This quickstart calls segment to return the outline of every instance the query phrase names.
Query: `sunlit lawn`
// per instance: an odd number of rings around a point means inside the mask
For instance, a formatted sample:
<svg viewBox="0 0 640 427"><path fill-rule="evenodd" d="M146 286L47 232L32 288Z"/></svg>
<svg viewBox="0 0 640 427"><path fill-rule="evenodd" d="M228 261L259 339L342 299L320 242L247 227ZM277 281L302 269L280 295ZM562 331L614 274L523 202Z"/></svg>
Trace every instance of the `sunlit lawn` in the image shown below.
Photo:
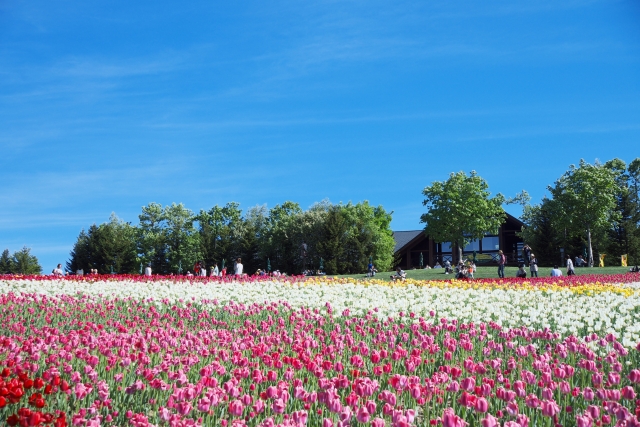
<svg viewBox="0 0 640 427"><path fill-rule="evenodd" d="M423 270L417 269L415 270L406 270L407 276L409 278L420 280L446 280L455 277L451 274L448 275L444 274L444 269L435 269ZM597 267L590 268L586 267L581 267L575 269L577 275L592 274L621 274L629 271L629 267L605 267L601 268ZM497 266L491 266L489 267L478 267L477 272L474 274L475 278L498 278ZM505 266L505 278L515 277L518 269L516 266ZM390 276L396 272L379 272L375 275L377 279L390 280ZM539 277L550 276L551 267L540 267L538 273ZM338 277L351 277L361 279L367 278L364 273L363 274L343 275ZM530 277L529 268L524 268L527 272L527 277ZM563 275L566 275L566 268L561 268ZM640 274L638 279L640 282Z"/></svg>

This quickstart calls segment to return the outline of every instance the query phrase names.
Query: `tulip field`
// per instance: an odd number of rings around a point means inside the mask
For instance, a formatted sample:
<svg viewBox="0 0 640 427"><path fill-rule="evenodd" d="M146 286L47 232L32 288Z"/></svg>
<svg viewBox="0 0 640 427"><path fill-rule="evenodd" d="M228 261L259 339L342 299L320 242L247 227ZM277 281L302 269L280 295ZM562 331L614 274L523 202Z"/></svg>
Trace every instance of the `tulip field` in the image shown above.
<svg viewBox="0 0 640 427"><path fill-rule="evenodd" d="M60 278L45 276L0 276L0 426L264 426L385 426L506 427L549 426L640 426L640 275L624 274L603 276L591 275L554 278L385 282L330 278L204 277L89 276Z"/></svg>

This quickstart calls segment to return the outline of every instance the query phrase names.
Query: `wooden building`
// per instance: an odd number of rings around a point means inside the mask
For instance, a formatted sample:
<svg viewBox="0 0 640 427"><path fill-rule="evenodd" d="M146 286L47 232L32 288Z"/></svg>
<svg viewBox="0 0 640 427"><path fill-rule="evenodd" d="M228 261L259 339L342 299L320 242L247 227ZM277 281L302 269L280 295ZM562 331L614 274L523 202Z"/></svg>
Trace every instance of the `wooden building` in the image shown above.
<svg viewBox="0 0 640 427"><path fill-rule="evenodd" d="M448 242L440 243L435 242L421 230L413 230L411 231L394 231L393 236L396 243L394 251L396 255L400 260L399 266L404 269L419 268L421 253L423 258L423 266L434 266L437 261L442 265L444 261L448 260L453 264L457 259L457 247ZM502 249L511 265L520 261L523 244L523 239L515 234L521 231L524 224L518 219L507 213L506 221L499 229L497 235L488 235L479 241L474 241L468 244L463 250L463 257L472 257L475 251L478 264L495 264L498 254L498 250Z"/></svg>

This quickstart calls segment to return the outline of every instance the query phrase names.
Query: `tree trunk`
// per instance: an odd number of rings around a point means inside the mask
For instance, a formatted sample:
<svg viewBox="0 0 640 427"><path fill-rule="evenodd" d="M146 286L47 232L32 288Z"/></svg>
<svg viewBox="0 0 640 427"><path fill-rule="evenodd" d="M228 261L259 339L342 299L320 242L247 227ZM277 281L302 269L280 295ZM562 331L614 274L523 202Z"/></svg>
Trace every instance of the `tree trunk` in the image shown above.
<svg viewBox="0 0 640 427"><path fill-rule="evenodd" d="M457 244L458 248L458 262L460 262L463 258L463 246L461 244Z"/></svg>
<svg viewBox="0 0 640 427"><path fill-rule="evenodd" d="M588 227L587 232L588 241L589 249L589 267L593 267L594 266L593 253L591 237L590 227Z"/></svg>

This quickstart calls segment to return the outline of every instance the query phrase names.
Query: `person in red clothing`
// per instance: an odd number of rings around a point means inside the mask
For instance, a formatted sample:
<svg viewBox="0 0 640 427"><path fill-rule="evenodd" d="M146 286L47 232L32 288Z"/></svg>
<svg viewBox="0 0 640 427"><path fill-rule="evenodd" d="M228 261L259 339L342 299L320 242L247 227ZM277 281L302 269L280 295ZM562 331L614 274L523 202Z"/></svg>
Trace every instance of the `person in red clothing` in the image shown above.
<svg viewBox="0 0 640 427"><path fill-rule="evenodd" d="M201 266L201 262L197 260L194 266L194 272L195 276L200 276Z"/></svg>

